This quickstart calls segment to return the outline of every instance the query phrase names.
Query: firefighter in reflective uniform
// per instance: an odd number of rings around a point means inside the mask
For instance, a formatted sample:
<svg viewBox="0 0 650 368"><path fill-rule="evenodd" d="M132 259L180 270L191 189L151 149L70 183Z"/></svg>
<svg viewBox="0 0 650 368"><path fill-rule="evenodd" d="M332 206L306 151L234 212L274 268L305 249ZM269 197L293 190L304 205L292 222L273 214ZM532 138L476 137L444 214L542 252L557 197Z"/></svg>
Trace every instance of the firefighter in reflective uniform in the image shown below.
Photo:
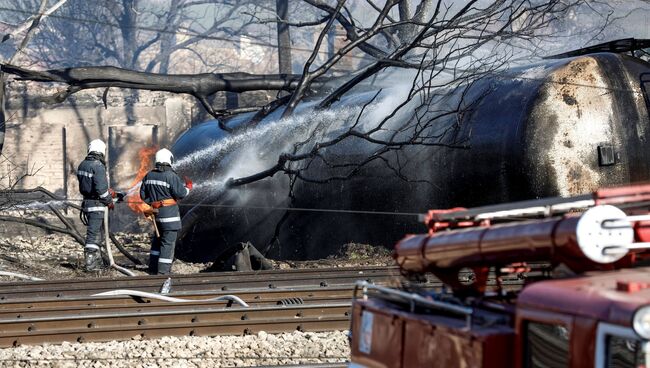
<svg viewBox="0 0 650 368"><path fill-rule="evenodd" d="M181 220L177 201L185 197L192 187L192 182L186 177L184 182L172 168L173 156L168 149L160 149L155 156L156 167L143 178L140 190L140 195L143 201L151 206L154 212L156 225L159 231L159 236L154 236L150 252L149 273L154 274L169 274L171 270L177 233L181 228Z"/></svg>
<svg viewBox="0 0 650 368"><path fill-rule="evenodd" d="M83 209L82 220L87 226L87 230L84 249L85 267L87 271L95 271L101 269L103 264L101 256L100 249L104 212L114 206L111 191L109 188L106 171L105 156L106 145L102 140L97 139L90 142L88 149L88 154L78 167L77 176L79 183L79 190L83 197Z"/></svg>

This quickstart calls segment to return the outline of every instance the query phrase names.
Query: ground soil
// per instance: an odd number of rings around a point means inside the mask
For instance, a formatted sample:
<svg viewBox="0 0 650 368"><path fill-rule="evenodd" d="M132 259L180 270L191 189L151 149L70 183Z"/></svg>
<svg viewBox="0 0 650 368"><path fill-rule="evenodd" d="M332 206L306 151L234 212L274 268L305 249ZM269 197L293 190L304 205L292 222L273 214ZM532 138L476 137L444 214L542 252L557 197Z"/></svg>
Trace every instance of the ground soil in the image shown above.
<svg viewBox="0 0 650 368"><path fill-rule="evenodd" d="M69 236L60 234L28 237L24 236L5 237L0 239L0 271L14 272L45 279L52 279L88 277L87 273L83 270L83 247ZM384 248L360 244L344 244L337 253L326 259L311 261L287 261L271 260L275 268L280 269L392 265L394 262L390 256L390 251ZM118 233L117 237L129 252L142 261L143 265L136 265L121 254L113 247L114 258L119 265L129 269L138 275L146 275L146 266L150 245L150 239L148 234L132 234ZM209 267L211 263L187 263L177 259L173 266L173 273L182 274L189 274L203 271ZM116 270L104 270L98 272L94 272L92 276L120 276ZM15 278L8 276L0 276L0 281L9 281Z"/></svg>

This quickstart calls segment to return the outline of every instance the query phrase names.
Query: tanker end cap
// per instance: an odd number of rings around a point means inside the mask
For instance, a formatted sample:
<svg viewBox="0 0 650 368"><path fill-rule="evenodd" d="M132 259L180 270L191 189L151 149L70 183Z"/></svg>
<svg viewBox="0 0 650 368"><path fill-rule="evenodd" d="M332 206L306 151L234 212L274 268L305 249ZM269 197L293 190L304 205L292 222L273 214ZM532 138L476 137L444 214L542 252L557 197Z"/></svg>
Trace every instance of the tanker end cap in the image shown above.
<svg viewBox="0 0 650 368"><path fill-rule="evenodd" d="M616 207L609 205L602 205L591 208L583 214L578 222L576 230L576 237L579 248L587 258L596 263L605 264L616 262L625 256L634 242L634 230L629 221L625 221L626 215L623 211ZM612 223L615 222L616 226L605 226L606 223Z"/></svg>

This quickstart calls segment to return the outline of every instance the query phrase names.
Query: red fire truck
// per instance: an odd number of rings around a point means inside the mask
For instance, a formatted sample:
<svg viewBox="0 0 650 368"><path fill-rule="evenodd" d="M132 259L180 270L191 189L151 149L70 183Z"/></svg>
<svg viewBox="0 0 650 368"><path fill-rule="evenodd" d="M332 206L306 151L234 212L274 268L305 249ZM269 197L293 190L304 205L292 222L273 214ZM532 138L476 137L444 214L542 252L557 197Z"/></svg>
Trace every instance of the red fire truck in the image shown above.
<svg viewBox="0 0 650 368"><path fill-rule="evenodd" d="M414 279L431 272L447 286L441 288L424 288L415 283L390 288L359 281L353 305L351 328L351 367L644 367L650 362L650 268L650 256L650 184L600 190L580 197L536 200L470 209L455 209L430 212L423 218L429 229L427 234L407 236L396 245L394 257L404 275Z"/></svg>

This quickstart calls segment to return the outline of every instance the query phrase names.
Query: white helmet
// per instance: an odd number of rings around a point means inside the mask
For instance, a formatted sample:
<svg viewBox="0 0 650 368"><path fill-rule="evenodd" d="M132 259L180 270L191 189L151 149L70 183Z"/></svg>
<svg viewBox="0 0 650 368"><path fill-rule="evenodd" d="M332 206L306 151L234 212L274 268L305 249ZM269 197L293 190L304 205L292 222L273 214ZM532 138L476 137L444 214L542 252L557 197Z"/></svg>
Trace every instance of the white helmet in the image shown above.
<svg viewBox="0 0 650 368"><path fill-rule="evenodd" d="M174 160L173 154L167 149L164 148L156 152L155 158L155 162L157 163L166 164L172 165Z"/></svg>
<svg viewBox="0 0 650 368"><path fill-rule="evenodd" d="M100 139L96 139L92 141L91 141L88 146L88 153L94 152L99 153L105 155L106 148L106 144L101 140Z"/></svg>

